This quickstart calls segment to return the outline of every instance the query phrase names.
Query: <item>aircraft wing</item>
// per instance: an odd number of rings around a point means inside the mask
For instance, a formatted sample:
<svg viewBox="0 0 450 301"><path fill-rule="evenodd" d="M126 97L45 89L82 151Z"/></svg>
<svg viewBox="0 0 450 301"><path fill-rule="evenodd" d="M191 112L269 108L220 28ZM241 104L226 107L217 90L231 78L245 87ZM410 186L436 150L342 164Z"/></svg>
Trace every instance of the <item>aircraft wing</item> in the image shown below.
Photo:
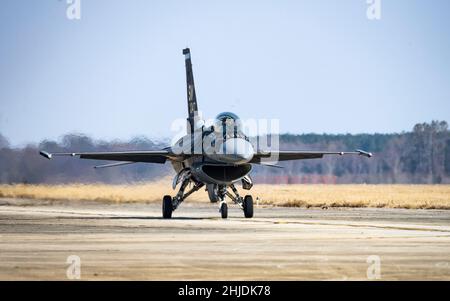
<svg viewBox="0 0 450 301"><path fill-rule="evenodd" d="M49 153L44 151L40 151L40 155L48 159L51 159L56 156L67 156L78 157L81 159L106 160L113 161L121 161L129 163L145 162L146 163L158 163L162 164L166 162L167 159L178 160L179 156L174 154L168 150L158 150L156 151L137 151L115 152L90 152L68 153Z"/></svg>
<svg viewBox="0 0 450 301"><path fill-rule="evenodd" d="M259 152L255 154L250 162L251 163L269 162L294 160L311 159L322 158L326 155L357 155L364 156L369 158L372 157L372 153L361 150L357 150L352 152L340 152L318 151L277 151Z"/></svg>

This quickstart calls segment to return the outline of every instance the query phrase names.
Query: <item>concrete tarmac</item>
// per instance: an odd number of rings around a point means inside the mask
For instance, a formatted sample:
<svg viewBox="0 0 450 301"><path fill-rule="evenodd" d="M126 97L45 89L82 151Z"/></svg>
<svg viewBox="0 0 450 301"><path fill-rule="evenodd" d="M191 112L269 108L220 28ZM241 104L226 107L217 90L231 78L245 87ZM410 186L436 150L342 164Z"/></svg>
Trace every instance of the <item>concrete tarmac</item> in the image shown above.
<svg viewBox="0 0 450 301"><path fill-rule="evenodd" d="M262 208L255 208L255 218L245 219L241 210L235 207L229 207L229 220L221 220L217 205L211 204L191 204L187 201L175 212L172 220L161 219L161 206L157 204L111 204L76 202L51 202L31 200L0 199L0 280L64 280L79 277L83 280L368 280L450 280L450 211L440 210L373 209L369 208L346 209Z"/></svg>

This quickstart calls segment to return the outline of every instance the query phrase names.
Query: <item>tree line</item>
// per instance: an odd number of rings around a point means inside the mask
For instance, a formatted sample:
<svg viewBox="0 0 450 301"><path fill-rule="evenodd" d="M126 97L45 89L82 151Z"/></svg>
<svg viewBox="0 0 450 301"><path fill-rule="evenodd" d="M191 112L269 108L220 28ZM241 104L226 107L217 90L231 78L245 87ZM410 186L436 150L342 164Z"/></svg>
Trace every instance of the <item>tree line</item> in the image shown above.
<svg viewBox="0 0 450 301"><path fill-rule="evenodd" d="M438 184L450 182L450 132L446 121L431 121L433 122L416 124L411 131L391 134L340 134L336 135L326 134L304 134L298 135L286 134L280 135L280 150L328 150L332 151L353 150L358 148L370 151L374 154L373 158L353 156L328 156L323 159L318 159L280 162L281 168L255 166L252 173L255 182L270 183L365 183L375 184L384 183ZM142 163L125 166L102 169L95 169L91 167L105 163L91 160L79 160L63 157L49 161L39 155L38 151L43 149L54 152L91 151L156 150L166 147L167 143L156 141L143 137L135 138L129 141L98 141L81 134L68 134L58 141L45 140L38 144L30 144L21 148L11 147L6 138L0 134L0 183L69 183L73 182L84 183L100 182L107 183L130 183L138 181L147 181L174 174L169 163L163 165Z"/></svg>

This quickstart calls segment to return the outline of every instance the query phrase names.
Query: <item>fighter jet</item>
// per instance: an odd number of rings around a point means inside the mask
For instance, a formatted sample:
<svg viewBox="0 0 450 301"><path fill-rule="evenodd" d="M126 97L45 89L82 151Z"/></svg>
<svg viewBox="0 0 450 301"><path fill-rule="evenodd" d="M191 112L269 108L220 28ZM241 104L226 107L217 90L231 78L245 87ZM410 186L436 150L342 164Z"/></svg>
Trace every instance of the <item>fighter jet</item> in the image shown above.
<svg viewBox="0 0 450 301"><path fill-rule="evenodd" d="M45 151L40 151L41 155L48 159L59 156L67 156L78 157L82 159L105 160L118 162L98 166L94 168L104 168L141 162L163 164L169 161L172 165L176 173L172 185L174 191L178 185L179 189L175 196L165 195L162 199L162 217L166 219L171 218L173 213L188 196L205 186L211 203L218 203L222 219L228 217L227 197L242 209L246 218L251 218L254 214L253 198L250 194L242 197L239 193L235 185L241 182L243 190L250 190L254 184L250 176L253 165L258 164L277 166L269 163L273 161L280 161L322 158L328 155L357 155L372 158L372 153L361 150L346 152L322 151L313 150L309 151L293 151L263 150L258 148L244 132L241 120L235 113L225 112L218 114L212 125L206 126L199 113L195 88L190 49L186 48L182 51L185 58L188 114L187 123L187 133L171 146L161 150L113 152L90 152L52 153ZM188 186L192 187L186 191Z"/></svg>

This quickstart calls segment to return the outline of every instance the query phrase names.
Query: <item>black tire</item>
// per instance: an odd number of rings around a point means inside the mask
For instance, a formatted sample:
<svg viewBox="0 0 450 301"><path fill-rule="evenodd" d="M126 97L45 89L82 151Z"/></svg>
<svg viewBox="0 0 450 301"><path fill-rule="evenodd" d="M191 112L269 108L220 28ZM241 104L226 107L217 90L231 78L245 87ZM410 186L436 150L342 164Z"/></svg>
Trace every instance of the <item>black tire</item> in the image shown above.
<svg viewBox="0 0 450 301"><path fill-rule="evenodd" d="M250 195L246 195L243 202L243 206L244 216L247 218L252 218L254 213L253 206L253 197Z"/></svg>
<svg viewBox="0 0 450 301"><path fill-rule="evenodd" d="M220 208L221 216L223 219L227 219L228 215L228 208L227 203L222 203Z"/></svg>
<svg viewBox="0 0 450 301"><path fill-rule="evenodd" d="M163 218L166 219L170 219L172 216L173 208L172 201L172 197L169 195L165 195L163 198L162 206L162 210Z"/></svg>

